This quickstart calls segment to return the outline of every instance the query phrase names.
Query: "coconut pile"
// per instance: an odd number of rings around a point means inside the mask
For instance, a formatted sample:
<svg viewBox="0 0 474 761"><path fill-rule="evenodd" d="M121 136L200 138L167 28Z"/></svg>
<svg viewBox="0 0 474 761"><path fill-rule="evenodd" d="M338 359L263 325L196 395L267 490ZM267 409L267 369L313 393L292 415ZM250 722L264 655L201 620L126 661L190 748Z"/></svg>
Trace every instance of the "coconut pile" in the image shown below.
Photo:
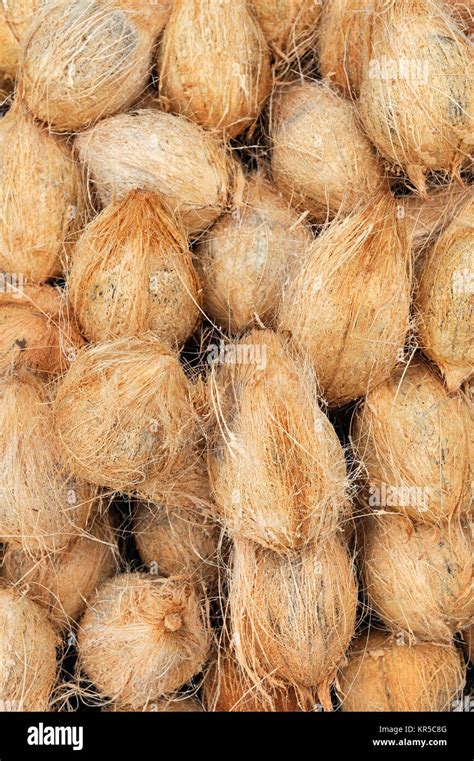
<svg viewBox="0 0 474 761"><path fill-rule="evenodd" d="M0 711L194 712L459 711L471 672L474 613L472 578L473 381L474 119L472 17L468 3L419 0L9 0L0 5Z"/></svg>

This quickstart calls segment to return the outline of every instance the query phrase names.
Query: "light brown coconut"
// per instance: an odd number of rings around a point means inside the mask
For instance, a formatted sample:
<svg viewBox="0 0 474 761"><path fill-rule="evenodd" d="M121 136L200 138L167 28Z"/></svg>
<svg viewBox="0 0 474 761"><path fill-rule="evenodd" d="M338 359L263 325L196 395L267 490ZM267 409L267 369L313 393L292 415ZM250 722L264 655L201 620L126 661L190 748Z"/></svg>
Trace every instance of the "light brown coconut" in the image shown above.
<svg viewBox="0 0 474 761"><path fill-rule="evenodd" d="M454 393L474 372L474 343L473 339L474 323L473 277L474 225L474 199L472 196L441 235L434 246L422 261L419 269L415 305L418 322L418 333L420 344L425 354L436 363L443 373L448 390Z"/></svg>
<svg viewBox="0 0 474 761"><path fill-rule="evenodd" d="M44 611L32 601L14 589L1 587L0 592L0 712L16 712L47 711L51 710L51 694L55 684L58 665L55 647L59 645L59 640Z"/></svg>
<svg viewBox="0 0 474 761"><path fill-rule="evenodd" d="M402 632L415 639L427 641L451 641L454 633L469 626L473 622L474 604L472 584L472 529L457 521L436 526L411 523L407 518L389 514L365 517L362 527L362 544L361 565L368 604L395 634Z"/></svg>
<svg viewBox="0 0 474 761"><path fill-rule="evenodd" d="M459 652L452 644L428 643L409 644L380 631L361 634L352 647L349 656L349 662L342 670L338 678L338 690L342 712L423 712L450 711L457 695L461 694L465 680L465 672Z"/></svg>
<svg viewBox="0 0 474 761"><path fill-rule="evenodd" d="M16 78L21 48L29 27L38 11L46 4L46 0L4 0L0 5L0 71L13 80Z"/></svg>
<svg viewBox="0 0 474 761"><path fill-rule="evenodd" d="M284 287L301 262L313 239L309 228L291 208L262 173L258 172L247 178L241 203L235 205L232 211L219 219L196 250L196 266L201 276L204 295L204 310L209 318L228 331L238 333L253 326L272 325L278 312Z"/></svg>
<svg viewBox="0 0 474 761"><path fill-rule="evenodd" d="M50 286L21 285L0 291L0 375L27 370L51 376L61 373L67 368L84 342L75 324L74 316L70 310L61 290Z"/></svg>
<svg viewBox="0 0 474 761"><path fill-rule="evenodd" d="M60 131L67 132L79 130L109 115L123 111L132 106L145 88L152 65L152 52L155 40L164 22L160 6L140 0L121 4L120 0L75 0L74 4L66 0L57 0L38 14L27 35L22 53L19 83L19 92L33 115Z"/></svg>
<svg viewBox="0 0 474 761"><path fill-rule="evenodd" d="M287 63L295 59L301 58L315 43L321 11L321 0L250 0L250 8L260 25L266 39L277 59Z"/></svg>
<svg viewBox="0 0 474 761"><path fill-rule="evenodd" d="M62 550L81 531L99 507L96 497L96 490L81 480L73 478L61 461L57 438L53 431L53 418L48 389L40 379L28 374L21 378L8 378L0 381L0 497L0 538L13 546L31 553L46 553Z"/></svg>
<svg viewBox="0 0 474 761"><path fill-rule="evenodd" d="M260 350L261 361L223 366L222 370L210 378L210 398L215 417L211 422L209 440L209 473L218 513L231 536L245 537L275 551L285 553L325 539L337 531L350 512L348 481L343 449L331 424L318 405L318 386L311 368L293 357L287 341L273 331L252 331L235 344L236 358L250 356L242 352Z"/></svg>
<svg viewBox="0 0 474 761"><path fill-rule="evenodd" d="M397 367L388 380L370 392L355 414L352 427L352 442L365 479L366 504L373 509L394 512L424 523L439 524L470 509L469 419L463 400L459 397L450 398L441 380L429 365L416 358L410 365Z"/></svg>
<svg viewBox="0 0 474 761"><path fill-rule="evenodd" d="M140 500L158 505L169 511L180 510L198 510L212 516L215 510L211 497L209 478L200 440L197 447L190 445L177 460L171 467L166 479L158 474L149 478L142 484L137 484L134 493ZM198 417L201 412L197 411Z"/></svg>
<svg viewBox="0 0 474 761"><path fill-rule="evenodd" d="M15 105L0 122L0 271L14 273L39 284L50 278L62 274L67 251L85 222L85 190L81 172L68 145L39 125L25 112L21 104L15 101Z"/></svg>
<svg viewBox="0 0 474 761"><path fill-rule="evenodd" d="M272 84L269 51L261 28L248 10L247 0L198 0L174 0L171 15L162 38L158 54L159 84L163 104L171 111L186 116L204 127L222 132L229 137L235 137L255 121L271 89Z"/></svg>
<svg viewBox="0 0 474 761"><path fill-rule="evenodd" d="M106 712L174 712L181 713L188 712L192 713L203 712L204 710L199 700L193 697L184 697L180 695L156 699L152 702L138 708L132 708L125 706L119 706L112 704L105 706L102 710Z"/></svg>
<svg viewBox="0 0 474 761"><path fill-rule="evenodd" d="M443 171L457 177L461 167L469 158L473 143L474 97L470 75L474 61L472 44L457 28L441 4L430 0L406 0L389 3L384 13L372 15L370 22L371 45L370 59L366 61L360 95L361 114L367 134L379 151L386 159L404 170L421 195L426 192L426 174L430 171Z"/></svg>
<svg viewBox="0 0 474 761"><path fill-rule="evenodd" d="M434 244L440 234L458 215L463 208L474 195L472 188L463 186L456 183L451 183L430 193L425 199L416 194L411 194L399 199L398 215L404 220L415 264L422 260L422 254Z"/></svg>
<svg viewBox="0 0 474 761"><path fill-rule="evenodd" d="M251 542L239 540L235 543L230 584L229 605L233 643L238 661L256 685L263 683L302 688L318 689L320 697L327 696L328 687L344 660L344 655L354 632L357 601L357 593L352 563L344 546L337 537L327 542L284 558Z"/></svg>
<svg viewBox="0 0 474 761"><path fill-rule="evenodd" d="M77 137L76 142L81 159L88 169L100 199L104 205L124 197L130 190L141 189L160 194L164 203L183 224L189 234L195 234L209 226L226 208L232 188L232 171L237 166L230 159L223 144L211 134L184 118L154 110L145 109L104 120L88 131Z"/></svg>
<svg viewBox="0 0 474 761"><path fill-rule="evenodd" d="M166 481L187 455L196 437L196 415L193 409L190 384L181 367L177 356L156 340L154 334L145 334L139 338L123 338L88 347L80 353L59 386L54 406L55 432L64 458L72 472L96 484L106 486L118 491L127 491L144 487L145 480L156 478Z"/></svg>
<svg viewBox="0 0 474 761"><path fill-rule="evenodd" d="M279 322L280 329L288 331L295 343L312 361L325 398L331 406L340 406L361 396L388 377L396 363L408 329L411 282L410 258L404 229L397 217L395 200L387 194L380 194L368 204L358 208L344 220L334 220L314 242L297 275L290 284L284 297Z"/></svg>
<svg viewBox="0 0 474 761"><path fill-rule="evenodd" d="M90 527L75 538L63 551L45 556L29 554L22 550L7 547L3 563L3 578L29 597L46 610L51 621L58 630L69 628L77 621L99 585L106 579L113 574L117 567L118 557L117 541L110 518L106 515L96 519Z"/></svg>
<svg viewBox="0 0 474 761"><path fill-rule="evenodd" d="M94 342L152 331L160 341L179 349L199 323L201 295L199 279L193 265L185 234L174 221L156 194L136 190L108 206L88 225L75 248L68 280L70 299L85 335Z"/></svg>
<svg viewBox="0 0 474 761"><path fill-rule="evenodd" d="M201 670L207 658L210 643L207 613L199 602L192 585L176 577L168 579L157 579L145 574L124 573L106 582L98 591L80 622L78 638L78 648L80 664L84 672L95 686L100 697L110 699L118 705L136 709L180 688Z"/></svg>
<svg viewBox="0 0 474 761"><path fill-rule="evenodd" d="M271 155L271 169L275 183L291 202L309 213L316 221L323 222L340 212L347 213L362 199L372 198L376 188L385 184L382 165L376 156L372 146L360 127L355 107L329 88L326 83L306 81L276 90L271 107L270 134L272 150Z"/></svg>

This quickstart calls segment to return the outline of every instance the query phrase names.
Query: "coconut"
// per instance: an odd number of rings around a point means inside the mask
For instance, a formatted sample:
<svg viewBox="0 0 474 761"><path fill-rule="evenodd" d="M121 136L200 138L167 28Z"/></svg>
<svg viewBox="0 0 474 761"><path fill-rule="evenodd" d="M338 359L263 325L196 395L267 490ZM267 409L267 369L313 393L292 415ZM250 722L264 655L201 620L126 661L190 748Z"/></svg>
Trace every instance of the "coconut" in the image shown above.
<svg viewBox="0 0 474 761"><path fill-rule="evenodd" d="M59 138L51 134L27 115L21 105L15 101L15 105L0 122L0 271L14 273L38 283L62 274L66 254L77 233L83 227L85 216L85 195L83 179L69 147Z"/></svg>
<svg viewBox="0 0 474 761"><path fill-rule="evenodd" d="M450 641L455 632L472 624L474 612L474 599L472 595L472 544L471 529L456 521L438 526L411 523L407 518L388 514L367 517L363 522L361 561L367 599L370 608L377 613L391 631L395 633L403 632L420 640L431 641Z"/></svg>
<svg viewBox="0 0 474 761"><path fill-rule="evenodd" d="M398 712L451 711L454 698L461 693L465 680L465 673L459 651L451 644L429 643L407 644L400 638L395 639L380 630L361 635L352 646L348 664L343 668L338 680L338 693L341 700L341 707L343 712Z"/></svg>
<svg viewBox="0 0 474 761"><path fill-rule="evenodd" d="M98 507L95 490L88 484L72 477L62 464L58 449L58 442L53 430L53 420L48 389L40 379L26 374L24 378L10 378L0 381L0 484L0 539L29 553L47 553L61 550L81 531Z"/></svg>
<svg viewBox="0 0 474 761"><path fill-rule="evenodd" d="M344 655L354 632L357 601L357 592L352 563L344 546L337 537L327 542L287 557L282 557L251 542L239 539L235 544L230 585L229 604L234 647L240 665L257 686L263 680L281 687L292 685L299 688L318 688L320 694L327 694L327 688L344 659Z"/></svg>
<svg viewBox="0 0 474 761"><path fill-rule="evenodd" d="M355 107L332 91L325 83L305 81L276 91L272 105L270 133L272 147L271 166L274 182L292 203L308 211L316 221L323 222L338 212L348 213L361 199L372 197L376 188L385 183L382 166L367 138L360 127Z"/></svg>
<svg viewBox="0 0 474 761"><path fill-rule="evenodd" d="M46 4L46 0L4 0L0 5L0 71L13 80L16 76L21 52L21 44L24 40L33 18L39 9Z"/></svg>
<svg viewBox="0 0 474 761"><path fill-rule="evenodd" d="M260 363L224 367L220 375L211 379L211 403L215 411L215 421L209 436L209 472L218 513L232 536L243 536L279 553L294 550L324 539L334 533L350 511L347 474L343 450L331 424L317 403L318 391L317 383L311 368L293 358L287 340L271 331L253 331L235 345L236 356L253 348L255 360L259 349Z"/></svg>
<svg viewBox="0 0 474 761"><path fill-rule="evenodd" d="M474 345L472 338L474 323L472 279L472 255L474 244L474 200L473 196L442 234L422 262L419 270L415 306L418 318L418 333L421 346L425 354L436 363L443 373L449 392L455 392L474 372Z"/></svg>
<svg viewBox="0 0 474 761"><path fill-rule="evenodd" d="M0 292L0 375L25 370L50 375L55 375L65 370L83 342L61 291L50 286L20 285L16 287L12 286Z"/></svg>
<svg viewBox="0 0 474 761"><path fill-rule="evenodd" d="M404 220L410 244L416 263L423 258L419 255L433 245L440 234L457 216L473 195L472 189L451 182L449 185L439 188L425 198L412 194L399 199L398 215Z"/></svg>
<svg viewBox="0 0 474 761"><path fill-rule="evenodd" d="M202 669L207 657L210 643L207 615L199 602L192 585L177 578L159 579L137 573L124 573L104 583L81 620L78 637L78 649L81 666L101 697L136 710L142 706L178 689Z"/></svg>
<svg viewBox="0 0 474 761"><path fill-rule="evenodd" d="M77 0L73 3L63 0L59 0L38 14L28 33L22 54L19 84L19 90L29 109L37 118L64 132L79 130L102 118L129 108L137 99L145 88L152 65L152 52L155 40L164 22L160 7L141 0L132 3L109 0Z"/></svg>
<svg viewBox="0 0 474 761"><path fill-rule="evenodd" d="M228 202L231 186L230 172L235 166L227 154L223 143L203 129L181 117L153 110L139 110L130 114L123 114L104 120L87 132L77 137L76 141L81 159L88 168L100 199L104 205L124 197L130 190L141 189L160 194L165 205L183 224L189 234L194 234L206 228L223 212Z"/></svg>
<svg viewBox="0 0 474 761"><path fill-rule="evenodd" d="M410 289L410 259L404 230L397 218L395 200L388 195L380 194L368 204L358 208L344 220L334 220L313 243L297 275L290 284L284 297L279 322L280 329L288 331L299 348L308 354L313 363L324 395L331 406L340 406L365 394L389 376L404 345L409 322Z"/></svg>
<svg viewBox="0 0 474 761"><path fill-rule="evenodd" d="M47 711L51 710L51 695L56 680L57 666L56 647L59 641L45 613L36 604L13 588L0 588L0 662L2 666L0 674L0 712L16 712Z"/></svg>
<svg viewBox="0 0 474 761"><path fill-rule="evenodd" d="M277 58L287 63L294 59L301 58L314 44L316 39L321 10L321 3L317 0L274 0L250 0L250 8L260 25L267 41Z"/></svg>
<svg viewBox="0 0 474 761"><path fill-rule="evenodd" d="M220 218L211 229L196 251L196 265L201 276L204 294L204 308L207 316L225 329L237 333L255 325L271 325L274 321L280 305L283 288L298 266L312 240L311 232L260 172L250 176L246 182L241 205L236 205L231 213Z"/></svg>
<svg viewBox="0 0 474 761"><path fill-rule="evenodd" d="M84 333L92 342L140 334L151 330L161 342L180 347L197 326L200 316L200 288L199 279L193 266L185 235L173 221L157 195L148 192L131 191L124 199L114 202L89 224L75 249L68 281L70 297Z"/></svg>
<svg viewBox="0 0 474 761"><path fill-rule="evenodd" d="M470 74L473 64L473 50L469 41L457 28L440 4L427 0L407 0L402 3L391 1L383 14L372 14L370 21L371 46L370 60L366 61L361 87L360 102L361 113L367 134L379 151L386 159L404 170L413 184L423 195L426 191L426 174L430 171L443 171L455 177L469 157L472 140L474 113L474 102Z"/></svg>
<svg viewBox="0 0 474 761"><path fill-rule="evenodd" d="M389 380L371 391L355 414L352 427L352 438L355 451L365 473L368 506L395 512L424 523L439 524L468 509L470 500L469 446L468 432L469 420L463 400L459 397L450 398L437 374L424 362L416 359L407 367L401 366L396 368Z"/></svg>
<svg viewBox="0 0 474 761"><path fill-rule="evenodd" d="M107 486L117 491L129 491L139 487L143 488L147 479L160 478L165 481L188 453L197 432L196 417L192 406L191 387L181 367L177 356L157 341L153 334L145 334L139 338L123 338L89 347L80 353L59 386L54 406L55 428L64 459L73 473L99 485Z"/></svg>
<svg viewBox="0 0 474 761"><path fill-rule="evenodd" d="M6 549L3 566L3 577L10 583L26 594L47 611L50 619L57 629L70 628L78 619L99 585L116 571L118 550L117 543L110 519L106 516L97 518L89 529L76 537L64 551L47 556L33 555L10 547Z"/></svg>
<svg viewBox="0 0 474 761"><path fill-rule="evenodd" d="M106 712L175 712L181 713L188 712L194 713L203 712L203 708L200 702L195 697L184 697L179 694L174 696L156 699L152 702L138 708L131 708L127 706L119 706L112 704L105 706L102 710Z"/></svg>
<svg viewBox="0 0 474 761"><path fill-rule="evenodd" d="M163 35L158 57L158 65L160 72L160 91L163 102L169 110L184 115L206 128L219 130L230 137L235 137L255 121L271 89L271 75L269 51L261 29L247 9L247 0L223 0L217 4L214 0L175 0L170 18Z"/></svg>

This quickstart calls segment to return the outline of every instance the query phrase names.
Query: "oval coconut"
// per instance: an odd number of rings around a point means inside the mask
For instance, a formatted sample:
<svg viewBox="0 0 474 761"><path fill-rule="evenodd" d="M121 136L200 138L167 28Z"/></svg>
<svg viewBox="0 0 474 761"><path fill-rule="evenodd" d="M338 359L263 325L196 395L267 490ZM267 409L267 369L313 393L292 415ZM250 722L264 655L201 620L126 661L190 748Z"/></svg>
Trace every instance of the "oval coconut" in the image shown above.
<svg viewBox="0 0 474 761"><path fill-rule="evenodd" d="M224 210L228 202L232 184L231 170L236 167L229 157L222 142L198 126L181 117L154 110L139 110L130 114L124 114L104 120L87 132L77 137L76 141L81 159L88 169L102 204L123 198L130 190L140 189L158 193L167 207L183 224L189 234L194 234L208 227Z"/></svg>
<svg viewBox="0 0 474 761"><path fill-rule="evenodd" d="M110 519L106 516L96 519L92 525L71 542L65 550L45 556L28 554L24 551L7 547L3 564L3 576L10 584L14 585L47 611L49 618L58 630L72 627L78 619L100 584L113 574L117 567L117 542Z"/></svg>
<svg viewBox="0 0 474 761"><path fill-rule="evenodd" d="M90 517L97 509L96 490L86 483L73 477L65 468L60 458L57 438L53 431L53 419L48 390L43 382L28 373L24 378L11 378L0 381L0 484L0 538L8 543L29 553L47 553L62 550L84 528Z"/></svg>
<svg viewBox="0 0 474 761"><path fill-rule="evenodd" d="M238 333L253 326L272 325L278 312L284 287L297 268L313 239L309 227L302 223L299 217L260 172L247 178L241 204L235 206L231 213L221 217L210 230L196 251L196 265L201 276L204 295L204 309L208 317L229 332Z"/></svg>
<svg viewBox="0 0 474 761"><path fill-rule="evenodd" d="M344 659L345 652L354 633L357 602L357 592L352 563L347 551L337 537L329 541L286 558L264 549L251 542L237 540L234 548L229 598L230 617L236 655L241 666L258 686L265 679L270 684L293 686L303 688L319 688L320 695L327 693L327 689Z"/></svg>
<svg viewBox="0 0 474 761"><path fill-rule="evenodd" d="M102 118L127 109L135 102L145 88L151 70L153 45L162 25L160 7L144 2L124 3L105 0L76 0L72 3L64 0L59 0L40 13L29 30L22 53L19 90L28 108L35 117L64 132L77 131Z"/></svg>
<svg viewBox="0 0 474 761"><path fill-rule="evenodd" d="M213 0L175 0L170 18L162 38L158 58L160 94L166 108L189 118L206 128L220 131L229 137L235 137L255 121L271 89L271 73L269 51L261 29L248 10L247 0L223 0L217 3Z"/></svg>
<svg viewBox="0 0 474 761"><path fill-rule="evenodd" d="M50 286L20 285L0 292L0 375L27 370L49 376L65 371L84 342L76 326L73 315L69 311L62 290Z"/></svg>
<svg viewBox="0 0 474 761"><path fill-rule="evenodd" d="M82 175L67 144L34 122L17 103L0 121L0 270L40 283L63 272L66 255L68 250L85 221L85 190Z"/></svg>
<svg viewBox="0 0 474 761"><path fill-rule="evenodd" d="M370 21L371 44L370 59L364 69L360 98L361 115L368 135L378 150L386 159L404 170L413 184L422 194L426 192L426 174L431 171L443 171L455 176L469 159L474 121L474 96L470 74L474 62L472 44L456 27L441 4L426 0L406 0L390 3L383 14L374 14Z"/></svg>
<svg viewBox="0 0 474 761"><path fill-rule="evenodd" d="M398 367L387 381L370 392L355 414L352 427L352 439L356 454L364 472L368 506L405 515L415 521L434 524L448 520L470 507L469 439L468 434L469 419L462 398L456 397L450 398L439 378L427 364L417 359L407 366Z"/></svg>
<svg viewBox="0 0 474 761"><path fill-rule="evenodd" d="M314 45L316 39L321 11L321 2L313 0L250 0L250 8L260 25L267 41L276 57L286 64L293 59L300 58Z"/></svg>
<svg viewBox="0 0 474 761"><path fill-rule="evenodd" d="M136 709L180 688L202 669L207 657L210 643L207 615L197 598L193 586L177 578L155 579L145 574L125 573L107 582L100 588L80 623L78 638L78 649L81 667L95 686L100 697L109 698L115 703Z"/></svg>
<svg viewBox="0 0 474 761"><path fill-rule="evenodd" d="M423 260L419 269L415 305L418 321L418 333L420 344L425 354L436 363L443 373L448 390L454 393L474 372L474 343L473 339L474 323L472 271L474 243L474 197L469 201L441 235L432 249Z"/></svg>
<svg viewBox="0 0 474 761"><path fill-rule="evenodd" d="M355 107L331 90L325 83L305 81L277 91L272 103L270 133L272 149L271 156L271 169L275 183L293 204L309 212L316 221L323 222L340 212L346 214L362 199L370 199L378 187L385 184L382 165L376 156L372 146L360 127Z"/></svg>
<svg viewBox="0 0 474 761"><path fill-rule="evenodd" d="M404 230L397 218L395 200L388 195L381 194L367 205L357 209L345 219L333 221L314 242L297 275L290 284L284 297L279 322L280 329L288 331L295 343L312 360L323 394L330 406L341 406L365 394L388 377L396 363L408 329L411 284L409 254Z"/></svg>
<svg viewBox="0 0 474 761"><path fill-rule="evenodd" d="M341 707L344 712L431 712L451 711L454 699L461 693L465 680L465 672L459 652L452 644L422 643L410 645L383 632L373 631L368 637L367 632L358 638L351 648L349 662L342 670L338 678L338 693L341 700Z"/></svg>
<svg viewBox="0 0 474 761"><path fill-rule="evenodd" d="M367 517L363 522L361 564L368 604L394 633L403 632L420 640L441 642L451 640L455 632L470 625L474 614L474 602L472 584L472 543L471 530L458 522L436 526L413 524L406 518L389 514Z"/></svg>
<svg viewBox="0 0 474 761"><path fill-rule="evenodd" d="M248 351L259 349L261 362L226 367L210 381L211 402L215 415L209 438L209 473L218 512L231 536L245 537L277 552L288 552L322 540L335 533L350 511L347 475L343 449L331 424L318 405L318 386L312 370L292 357L290 348L284 338L270 331L253 331L234 345L236 356L249 357Z"/></svg>
<svg viewBox="0 0 474 761"><path fill-rule="evenodd" d="M164 480L188 453L197 432L196 417L192 404L190 384L182 369L177 356L157 341L153 334L146 334L139 338L123 338L88 347L80 353L59 386L54 406L55 428L62 454L72 472L98 485L107 486L117 491L125 491L144 486L146 479L160 478Z"/></svg>
<svg viewBox="0 0 474 761"><path fill-rule="evenodd" d="M156 194L132 190L125 198L109 205L86 228L75 249L68 281L70 299L85 335L94 342L152 331L160 341L175 347L180 347L197 326L200 316L200 283L192 262L185 235L172 219Z"/></svg>
<svg viewBox="0 0 474 761"><path fill-rule="evenodd" d="M463 208L474 195L472 188L463 186L456 183L451 183L446 186L434 191L424 198L422 198L414 193L399 199L398 213L404 221L408 238L415 262L423 261L421 255L433 245L443 230L455 219Z"/></svg>
<svg viewBox="0 0 474 761"><path fill-rule="evenodd" d="M56 651L59 640L46 615L36 604L14 589L0 587L0 661L2 665L0 677L0 712L31 712L51 710L51 694L55 684L58 665Z"/></svg>

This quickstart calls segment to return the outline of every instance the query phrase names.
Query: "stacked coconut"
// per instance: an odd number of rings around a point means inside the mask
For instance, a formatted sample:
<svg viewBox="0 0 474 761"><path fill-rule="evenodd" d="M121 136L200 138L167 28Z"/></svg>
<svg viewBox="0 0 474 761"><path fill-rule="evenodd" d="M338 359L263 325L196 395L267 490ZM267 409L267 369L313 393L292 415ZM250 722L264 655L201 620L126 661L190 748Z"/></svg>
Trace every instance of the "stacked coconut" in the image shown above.
<svg viewBox="0 0 474 761"><path fill-rule="evenodd" d="M472 59L465 5L434 0L325 0L158 0L10 0L0 8L0 90L10 93L11 106L0 122L0 435L1 466L0 511L0 706L9 710L55 709L72 696L114 711L301 711L340 704L344 710L447 710L464 683L465 669L457 639L472 626L470 517L471 461L469 379L473 372L470 274L474 211L470 187L473 105L469 75ZM355 640L358 597L354 558L358 556L362 624ZM422 61L412 61L414 50L426 51Z"/></svg>

